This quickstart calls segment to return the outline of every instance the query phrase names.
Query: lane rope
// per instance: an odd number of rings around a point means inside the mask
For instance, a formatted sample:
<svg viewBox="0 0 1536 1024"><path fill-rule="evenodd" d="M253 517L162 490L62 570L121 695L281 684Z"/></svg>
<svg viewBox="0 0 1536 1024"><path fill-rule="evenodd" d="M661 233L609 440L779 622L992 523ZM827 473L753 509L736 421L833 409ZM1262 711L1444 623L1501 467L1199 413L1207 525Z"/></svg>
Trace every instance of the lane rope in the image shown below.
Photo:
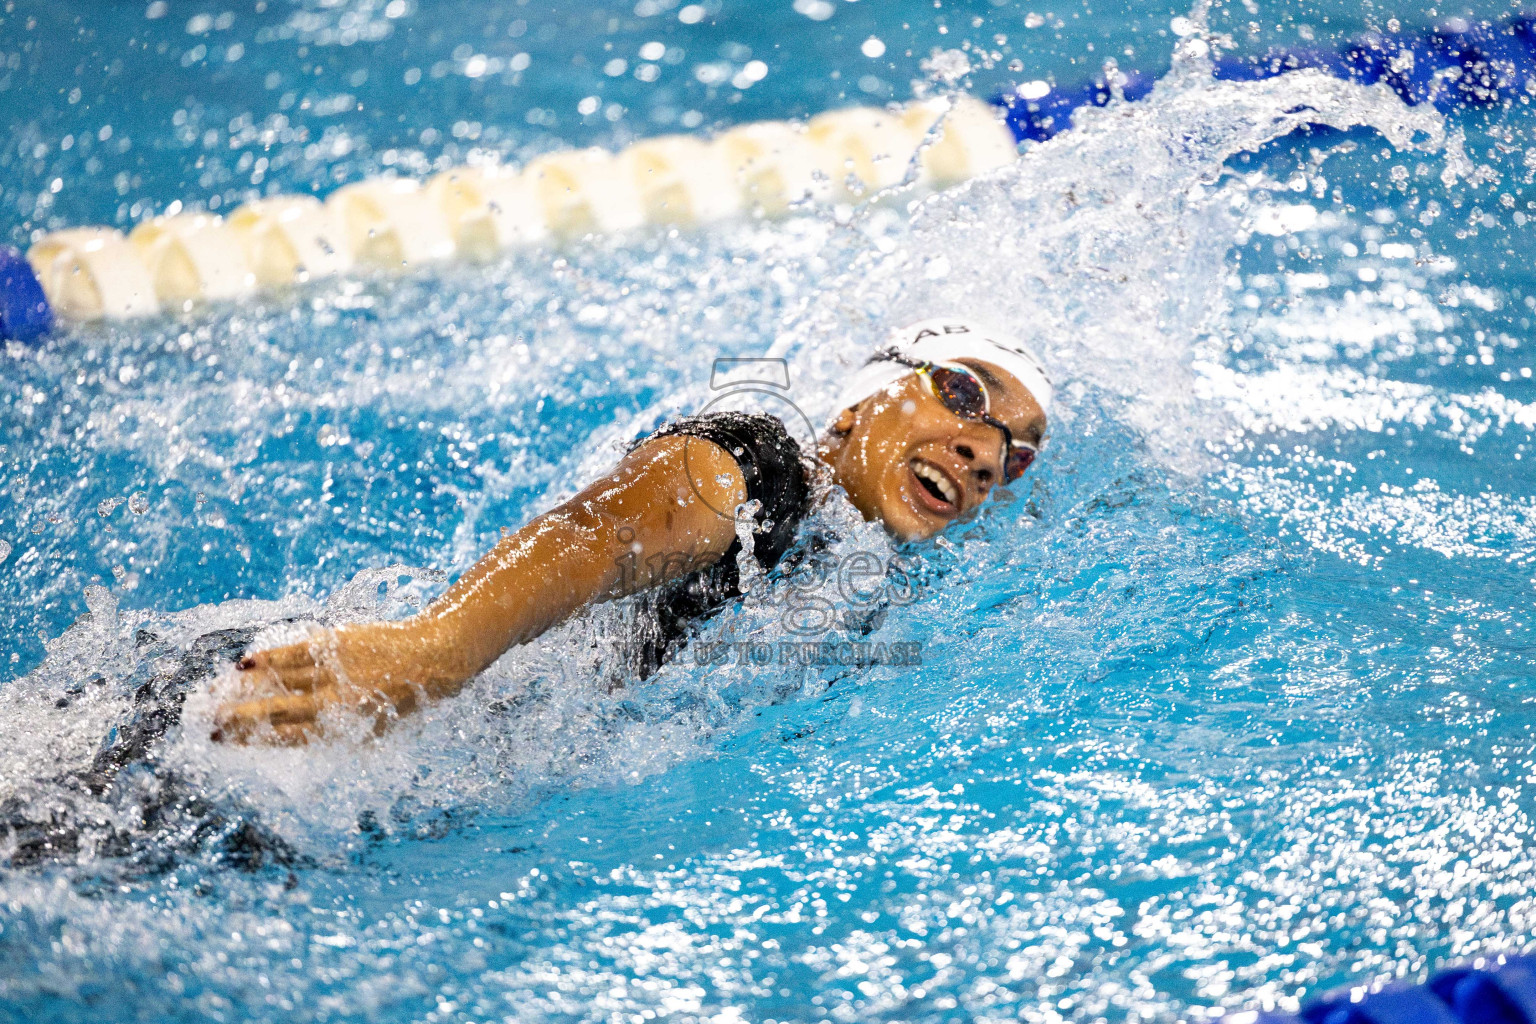
<svg viewBox="0 0 1536 1024"><path fill-rule="evenodd" d="M121 320L189 309L361 269L402 269L448 260L486 261L518 246L633 230L646 225L698 226L754 210L780 217L807 203L855 203L914 177L919 185L942 188L1004 165L1017 157L1017 144L996 106L965 95L949 100L918 101L897 109L847 108L819 115L804 125L776 122L741 125L712 138L677 135L642 140L617 153L597 148L552 152L522 166L466 166L449 169L425 181L392 176L344 185L324 199L282 195L249 202L224 216L192 212L146 219L126 234L111 227L68 228L42 236L22 260L12 252L4 299L19 310L38 291L45 297L43 312L0 319L0 330L8 339L35 340L48 330L48 314L70 321Z"/></svg>
<svg viewBox="0 0 1536 1024"><path fill-rule="evenodd" d="M343 186L326 198L280 195L249 202L223 217L198 212L151 218L125 234L110 227L71 228L43 235L22 258L14 249L0 248L0 339L36 341L60 321L117 320L187 310L200 303L226 301L360 269L401 269L449 259L484 262L518 246L657 225L698 225L754 211L780 217L808 203L856 203L908 179L915 166L917 184L938 189L985 173L1016 159L1019 143L1045 141L1070 128L1077 110L1146 97L1156 80L1144 72L1110 67L1088 81L1060 87L1046 81L1024 82L984 103L972 97L919 101L897 108L844 107L812 118L806 125L770 121L738 126L710 139L679 135L642 140L616 154L599 149L557 151L522 166L454 167L426 181L381 177ZM1215 57L1212 74L1221 81L1252 81L1308 68L1362 84L1385 83L1409 105L1429 103L1443 110L1529 103L1536 92L1536 20L1522 15L1497 22L1450 21L1422 32L1368 33L1339 48L1275 48L1261 55Z"/></svg>

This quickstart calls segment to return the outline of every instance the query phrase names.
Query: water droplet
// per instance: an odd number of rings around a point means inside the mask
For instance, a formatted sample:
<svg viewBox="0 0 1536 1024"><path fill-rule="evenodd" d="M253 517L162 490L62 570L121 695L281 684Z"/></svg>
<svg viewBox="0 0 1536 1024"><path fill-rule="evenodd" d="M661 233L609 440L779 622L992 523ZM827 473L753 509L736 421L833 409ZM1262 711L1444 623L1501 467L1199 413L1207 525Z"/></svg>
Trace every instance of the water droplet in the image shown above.
<svg viewBox="0 0 1536 1024"><path fill-rule="evenodd" d="M100 517L105 518L111 515L116 508L123 503L125 499L118 497L111 497L100 502L97 507L97 513Z"/></svg>
<svg viewBox="0 0 1536 1024"><path fill-rule="evenodd" d="M147 498L143 492L134 492L128 500L128 508L131 513L135 515L141 515L148 511L149 507L149 503Z"/></svg>
<svg viewBox="0 0 1536 1024"><path fill-rule="evenodd" d="M935 48L930 57L921 62L921 67L932 80L953 86L972 71L972 67L968 57L963 51L956 49L943 50Z"/></svg>
<svg viewBox="0 0 1536 1024"><path fill-rule="evenodd" d="M110 626L115 622L118 604L117 598L105 586L93 585L85 588L84 599L94 621L101 626Z"/></svg>
<svg viewBox="0 0 1536 1024"><path fill-rule="evenodd" d="M0 540L0 563L6 560L13 549L11 543L4 540Z"/></svg>

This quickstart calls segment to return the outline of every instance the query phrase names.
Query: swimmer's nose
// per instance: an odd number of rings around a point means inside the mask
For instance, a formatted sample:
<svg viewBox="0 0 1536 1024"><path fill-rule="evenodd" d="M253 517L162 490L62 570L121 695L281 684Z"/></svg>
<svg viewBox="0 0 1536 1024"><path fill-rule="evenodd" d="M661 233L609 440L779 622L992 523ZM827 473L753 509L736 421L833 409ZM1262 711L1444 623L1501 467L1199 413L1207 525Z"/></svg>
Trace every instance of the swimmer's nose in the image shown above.
<svg viewBox="0 0 1536 1024"><path fill-rule="evenodd" d="M961 442L954 445L954 452L969 465L970 473L978 491L984 492L989 489L997 475L995 467L991 464L992 460L984 457L978 458L975 446L967 442Z"/></svg>

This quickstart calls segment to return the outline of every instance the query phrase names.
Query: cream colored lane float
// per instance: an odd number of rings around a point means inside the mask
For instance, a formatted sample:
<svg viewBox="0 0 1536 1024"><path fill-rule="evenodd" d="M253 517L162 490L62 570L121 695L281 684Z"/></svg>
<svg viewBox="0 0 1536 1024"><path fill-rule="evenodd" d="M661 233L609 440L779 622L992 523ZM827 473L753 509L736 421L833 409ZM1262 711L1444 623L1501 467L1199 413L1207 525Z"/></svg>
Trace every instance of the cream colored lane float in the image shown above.
<svg viewBox="0 0 1536 1024"><path fill-rule="evenodd" d="M834 197L840 201L856 202L867 198L870 193L896 186L906 180L923 134L896 115L880 109L855 107L832 111L812 118L807 127L810 140L821 150L826 167L830 174Z"/></svg>
<svg viewBox="0 0 1536 1024"><path fill-rule="evenodd" d="M930 185L941 189L1006 165L1018 157L1018 143L1001 121L998 107L962 95L953 104L943 99L916 102L908 106L902 115L903 121L908 128L931 138L918 157Z"/></svg>
<svg viewBox="0 0 1536 1024"><path fill-rule="evenodd" d="M204 214L156 217L138 225L128 236L148 272L161 306L168 310L183 309L198 301L228 301L250 294L256 289L256 278L249 265L238 239L220 217Z"/></svg>
<svg viewBox="0 0 1536 1024"><path fill-rule="evenodd" d="M547 216L536 185L528 176L505 166L475 167L452 168L434 177L427 186L440 204L459 257L471 261L486 262L515 246L536 244L550 235Z"/></svg>
<svg viewBox="0 0 1536 1024"><path fill-rule="evenodd" d="M56 315L78 320L121 319L152 315L160 309L151 275L135 247L116 229L88 227L53 232L34 244L26 255Z"/></svg>
<svg viewBox="0 0 1536 1024"><path fill-rule="evenodd" d="M343 186L322 203L312 197L278 196L247 203L223 218L200 213L155 218L139 225L126 237L111 228L81 228L49 233L26 254L55 313L73 320L124 319L220 301L346 272L354 267L397 270L450 259L485 261L519 245L632 230L645 225L701 225L751 211L777 217L808 201L856 202L907 182L942 188L1004 165L1017 154L1013 138L995 107L965 96L910 104L898 110L851 108L820 115L804 126L772 122L742 125L711 139L672 135L638 142L616 154L599 149L561 151L538 157L523 167L457 167L423 182L386 177Z"/></svg>
<svg viewBox="0 0 1536 1024"><path fill-rule="evenodd" d="M830 177L824 168L823 153L802 130L783 122L764 122L744 125L730 130L718 137L715 144L731 172L746 207L759 209L767 216L783 216L794 206L809 201L826 201L831 195Z"/></svg>
<svg viewBox="0 0 1536 1024"><path fill-rule="evenodd" d="M343 273L352 267L353 260L328 212L318 199L308 196L278 196L247 203L228 216L229 227L240 241L243 255L260 289L269 289Z"/></svg>
<svg viewBox="0 0 1536 1024"><path fill-rule="evenodd" d="M741 210L742 198L729 162L721 146L712 140L702 140L689 136L675 135L640 141L625 150L616 157L622 173L633 183L641 212L647 222L654 224L693 225L729 218Z"/></svg>
<svg viewBox="0 0 1536 1024"><path fill-rule="evenodd" d="M455 252L455 240L437 195L414 179L395 178L365 181L343 187L329 197L325 205L348 253L357 265L386 269L402 269L452 258Z"/></svg>

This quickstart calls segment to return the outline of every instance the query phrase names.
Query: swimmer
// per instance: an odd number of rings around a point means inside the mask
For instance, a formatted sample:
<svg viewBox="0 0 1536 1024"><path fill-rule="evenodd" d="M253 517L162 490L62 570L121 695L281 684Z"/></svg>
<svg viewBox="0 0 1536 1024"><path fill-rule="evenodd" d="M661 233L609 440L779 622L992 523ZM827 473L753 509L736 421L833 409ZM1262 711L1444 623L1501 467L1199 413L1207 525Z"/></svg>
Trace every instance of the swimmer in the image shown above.
<svg viewBox="0 0 1536 1024"><path fill-rule="evenodd" d="M237 664L234 687L215 713L215 741L301 743L321 733L328 710L349 709L372 720L376 733L423 703L451 696L513 646L527 642L592 604L645 591L654 620L646 672L671 654L688 627L740 595L736 555L741 551L736 516L752 515L752 555L767 570L787 552L811 507L835 485L867 520L879 521L899 543L926 540L983 504L995 486L1017 480L1035 459L1045 435L1053 389L1037 358L1010 336L960 317L941 317L906 326L852 376L814 453L804 453L779 420L767 415L724 412L678 420L635 445L610 473L500 542L425 610L405 620L317 628L308 641L247 653Z"/></svg>

